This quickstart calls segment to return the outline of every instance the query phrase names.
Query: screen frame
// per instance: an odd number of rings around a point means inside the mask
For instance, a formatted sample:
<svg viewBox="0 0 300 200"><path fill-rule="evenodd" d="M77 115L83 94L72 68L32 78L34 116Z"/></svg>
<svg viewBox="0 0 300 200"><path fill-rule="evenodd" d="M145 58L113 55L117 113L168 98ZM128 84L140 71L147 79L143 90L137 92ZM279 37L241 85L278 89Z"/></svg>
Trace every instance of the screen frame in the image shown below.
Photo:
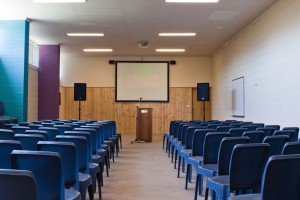
<svg viewBox="0 0 300 200"><path fill-rule="evenodd" d="M170 74L169 69L169 65L170 65L169 61L115 61L115 102L157 102L168 103L169 101L169 88L170 88L169 84L170 80L169 75ZM117 97L117 89L118 89L117 85L118 63L163 63L167 64L167 100L118 100Z"/></svg>

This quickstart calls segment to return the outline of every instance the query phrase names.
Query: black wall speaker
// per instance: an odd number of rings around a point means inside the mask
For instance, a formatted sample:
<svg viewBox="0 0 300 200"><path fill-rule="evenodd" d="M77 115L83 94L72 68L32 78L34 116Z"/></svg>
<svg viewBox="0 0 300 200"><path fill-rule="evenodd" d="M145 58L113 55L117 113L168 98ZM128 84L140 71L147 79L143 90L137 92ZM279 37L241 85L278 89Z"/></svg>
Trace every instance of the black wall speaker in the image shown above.
<svg viewBox="0 0 300 200"><path fill-rule="evenodd" d="M172 65L176 65L176 61L174 60L170 60L170 64Z"/></svg>
<svg viewBox="0 0 300 200"><path fill-rule="evenodd" d="M111 65L115 64L115 61L114 60L109 60L109 64L113 64Z"/></svg>
<svg viewBox="0 0 300 200"><path fill-rule="evenodd" d="M209 101L210 92L209 91L209 83L197 83L197 100L200 101Z"/></svg>
<svg viewBox="0 0 300 200"><path fill-rule="evenodd" d="M86 83L74 83L74 101L86 101Z"/></svg>

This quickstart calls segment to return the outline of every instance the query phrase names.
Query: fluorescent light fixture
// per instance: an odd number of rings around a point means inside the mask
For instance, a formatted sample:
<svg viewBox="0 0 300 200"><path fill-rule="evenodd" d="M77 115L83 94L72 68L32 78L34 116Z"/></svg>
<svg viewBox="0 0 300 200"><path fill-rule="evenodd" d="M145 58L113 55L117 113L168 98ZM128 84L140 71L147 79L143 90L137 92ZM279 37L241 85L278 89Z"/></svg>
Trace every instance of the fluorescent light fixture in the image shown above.
<svg viewBox="0 0 300 200"><path fill-rule="evenodd" d="M185 49L156 49L156 52L185 52Z"/></svg>
<svg viewBox="0 0 300 200"><path fill-rule="evenodd" d="M105 35L102 33L67 33L68 36L77 37L100 37Z"/></svg>
<svg viewBox="0 0 300 200"><path fill-rule="evenodd" d="M83 49L84 52L111 52L114 50L110 49Z"/></svg>
<svg viewBox="0 0 300 200"><path fill-rule="evenodd" d="M33 2L38 3L86 3L86 0L32 0Z"/></svg>
<svg viewBox="0 0 300 200"><path fill-rule="evenodd" d="M165 2L170 3L217 3L220 1L218 0L165 0Z"/></svg>
<svg viewBox="0 0 300 200"><path fill-rule="evenodd" d="M171 36L169 37L176 36L194 36L197 34L195 33L159 33L159 36Z"/></svg>

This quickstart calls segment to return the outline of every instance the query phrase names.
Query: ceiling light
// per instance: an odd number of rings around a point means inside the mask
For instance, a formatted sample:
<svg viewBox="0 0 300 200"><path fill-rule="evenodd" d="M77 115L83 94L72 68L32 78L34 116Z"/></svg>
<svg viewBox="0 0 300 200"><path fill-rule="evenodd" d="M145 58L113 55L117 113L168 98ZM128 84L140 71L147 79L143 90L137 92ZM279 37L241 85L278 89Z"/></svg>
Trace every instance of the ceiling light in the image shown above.
<svg viewBox="0 0 300 200"><path fill-rule="evenodd" d="M102 33L67 33L68 36L81 37L100 37L105 35Z"/></svg>
<svg viewBox="0 0 300 200"><path fill-rule="evenodd" d="M197 34L195 33L159 33L159 36L194 36Z"/></svg>
<svg viewBox="0 0 300 200"><path fill-rule="evenodd" d="M156 52L185 52L185 49L156 49Z"/></svg>
<svg viewBox="0 0 300 200"><path fill-rule="evenodd" d="M110 49L83 49L84 52L111 52L114 50Z"/></svg>
<svg viewBox="0 0 300 200"><path fill-rule="evenodd" d="M38 3L84 3L87 1L85 0L32 0L33 2Z"/></svg>
<svg viewBox="0 0 300 200"><path fill-rule="evenodd" d="M220 1L218 0L165 0L165 2L170 3L217 3Z"/></svg>

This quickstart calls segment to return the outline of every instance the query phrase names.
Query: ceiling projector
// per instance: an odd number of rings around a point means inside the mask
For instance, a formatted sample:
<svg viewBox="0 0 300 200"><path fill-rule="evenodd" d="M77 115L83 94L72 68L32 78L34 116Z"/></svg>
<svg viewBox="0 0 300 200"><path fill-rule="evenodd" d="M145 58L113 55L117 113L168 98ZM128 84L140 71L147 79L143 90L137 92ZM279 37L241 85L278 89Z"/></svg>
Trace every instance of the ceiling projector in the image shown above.
<svg viewBox="0 0 300 200"><path fill-rule="evenodd" d="M145 40L141 40L143 41L139 41L139 42L138 45L139 43L139 48L148 48L148 44L149 42Z"/></svg>

